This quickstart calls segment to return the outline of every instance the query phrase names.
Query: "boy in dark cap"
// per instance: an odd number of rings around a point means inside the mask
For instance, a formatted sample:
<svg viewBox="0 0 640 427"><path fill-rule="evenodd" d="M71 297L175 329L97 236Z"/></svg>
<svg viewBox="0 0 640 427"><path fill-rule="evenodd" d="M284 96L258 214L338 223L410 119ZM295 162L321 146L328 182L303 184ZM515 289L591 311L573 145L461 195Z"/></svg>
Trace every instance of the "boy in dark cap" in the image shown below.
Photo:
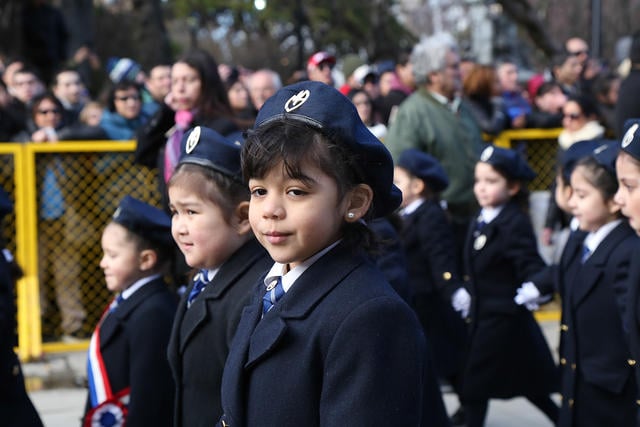
<svg viewBox="0 0 640 427"><path fill-rule="evenodd" d="M224 365L243 307L248 303L260 277L268 269L271 262L265 250L255 240L248 221L249 191L242 178L240 163L241 142L224 137L210 128L197 126L184 136L181 146L181 154L177 167L168 183L169 204L172 215L172 233L189 266L198 271L179 303L169 346L168 356L176 385L175 416L174 426L213 426L222 414L220 398L220 387Z"/></svg>
<svg viewBox="0 0 640 427"><path fill-rule="evenodd" d="M437 374L451 384L458 395L460 391L461 371L464 358L466 332L464 323L461 318L454 310L451 303L453 296L462 285L456 256L457 252L450 222L439 202L439 195L448 185L449 181L441 165L433 156L416 149L407 149L401 153L394 171L394 183L402 192L401 214L403 221L401 236L408 262L409 279L414 297L413 307L424 329L426 337L432 345L435 364Z"/></svg>
<svg viewBox="0 0 640 427"><path fill-rule="evenodd" d="M121 202L102 235L103 257L99 263L104 272L108 289L117 295L106 309L92 336L88 356L88 375L89 391L84 418L84 426L152 426L172 426L173 400L174 387L169 366L165 356L176 307L176 299L163 280L173 256L175 245L171 238L171 220L165 212L127 195Z"/></svg>
<svg viewBox="0 0 640 427"><path fill-rule="evenodd" d="M7 248L4 239L0 236L0 374L0 415L3 425L9 426L32 427L42 427L42 423L25 389L24 378L19 360L14 351L14 347L17 343L16 336L16 312L14 287L17 280L22 277L22 271ZM0 187L0 223L3 218L13 212L13 204L5 191Z"/></svg>
<svg viewBox="0 0 640 427"><path fill-rule="evenodd" d="M252 301L243 312L225 367L222 384L223 415L218 425L267 426L327 426L350 425L373 426L391 423L404 426L447 425L441 398L437 394L429 401L425 396L426 384L437 384L427 360L427 350L421 327L410 307L400 298L374 264L368 252L372 247L372 232L363 222L392 213L400 204L401 194L393 184L393 162L387 149L362 123L353 104L335 89L319 82L307 81L282 88L264 104L242 150L242 169L250 189L249 222L258 240L267 250L275 262L261 281Z"/></svg>

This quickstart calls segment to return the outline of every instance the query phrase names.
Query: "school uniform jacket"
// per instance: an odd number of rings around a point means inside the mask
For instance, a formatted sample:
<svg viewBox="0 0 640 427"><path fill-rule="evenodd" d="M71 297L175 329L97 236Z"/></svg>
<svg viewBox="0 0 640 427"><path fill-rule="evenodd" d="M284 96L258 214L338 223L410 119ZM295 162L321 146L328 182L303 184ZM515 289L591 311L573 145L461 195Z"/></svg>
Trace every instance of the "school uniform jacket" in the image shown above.
<svg viewBox="0 0 640 427"><path fill-rule="evenodd" d="M193 427L200 426L213 426L221 416L220 387L224 363L243 308L251 300L259 278L269 269L273 262L264 249L255 239L251 239L233 254L222 266L214 278L195 299L191 307L187 308L187 299L193 285L186 291L178 307L168 348L168 357L176 385L175 414L175 426Z"/></svg>
<svg viewBox="0 0 640 427"><path fill-rule="evenodd" d="M465 325L459 314L452 309L451 298L454 292L462 285L457 260L453 231L441 207L436 201L427 200L410 214L403 216L402 241L408 262L409 279L414 297L414 308L433 349L437 373L446 378L459 373L466 344L466 330Z"/></svg>
<svg viewBox="0 0 640 427"><path fill-rule="evenodd" d="M568 248L572 266L569 270L571 283L564 283L564 292L561 296L564 322L561 327L563 342L560 363L564 366L562 378L562 405L559 426L573 426L578 419L581 426L600 426L603 422L615 426L635 425L635 383L633 361L623 328L623 322L628 290L628 273L632 255L637 245L637 237L625 220L614 228L585 262L581 265L582 244L575 242ZM603 389L611 399L599 398L589 388ZM585 411L589 416L581 416L580 411Z"/></svg>
<svg viewBox="0 0 640 427"><path fill-rule="evenodd" d="M171 426L173 417L173 404L174 386L166 354L171 328L176 308L176 298L161 278L146 284L117 306L115 310L106 316L100 328L100 348L113 393L117 393L127 387L131 387L130 400L126 422L127 427ZM90 410L90 402L87 398L86 410Z"/></svg>
<svg viewBox="0 0 640 427"><path fill-rule="evenodd" d="M508 398L516 396L545 396L558 389L558 377L556 367L545 339L531 312L513 301L517 289L532 274L543 269L545 265L538 253L536 242L529 216L514 202L508 202L495 219L476 232L477 225L475 220L470 226L465 245L465 269L471 280L472 305L470 316L470 344L464 377L463 394L468 400L483 400L491 398Z"/></svg>
<svg viewBox="0 0 640 427"><path fill-rule="evenodd" d="M640 259L640 243L636 243L631 259L635 261L630 264L628 283L628 296L624 318L624 322L625 330L628 331L628 338L631 355L631 362L636 378L636 384L640 384L640 291L640 262L637 261Z"/></svg>
<svg viewBox="0 0 640 427"><path fill-rule="evenodd" d="M438 405L426 407L423 403L423 389L425 380L437 384L435 377L425 377L425 341L414 313L393 290L369 259L339 244L310 266L275 306L262 318L262 288L252 304L245 308L225 366L222 383L222 401L224 413L218 426L306 426L342 426L347 425L380 426L386 425L419 426Z"/></svg>

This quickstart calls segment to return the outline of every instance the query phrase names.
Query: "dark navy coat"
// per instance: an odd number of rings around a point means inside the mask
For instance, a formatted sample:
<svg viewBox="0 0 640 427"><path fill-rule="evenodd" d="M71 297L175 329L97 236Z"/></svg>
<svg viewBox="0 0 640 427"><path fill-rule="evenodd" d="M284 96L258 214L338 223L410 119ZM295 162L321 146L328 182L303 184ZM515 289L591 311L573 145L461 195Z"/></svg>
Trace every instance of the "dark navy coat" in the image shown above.
<svg viewBox="0 0 640 427"><path fill-rule="evenodd" d="M634 426L636 414L636 390L634 372L635 363L628 346L623 326L629 284L628 277L630 262L635 249L638 245L638 238L625 220L611 231L583 265L580 261L582 250L582 242L576 239L567 244L567 272L563 275L564 283L562 296L563 322L561 329L563 343L559 361L563 367L562 380L562 406L558 426Z"/></svg>
<svg viewBox="0 0 640 427"><path fill-rule="evenodd" d="M451 299L454 292L462 285L458 266L454 236L451 226L443 210L437 202L427 200L412 213L403 217L403 226L401 234L404 249L408 260L409 280L414 297L413 306L433 350L435 361L436 371L444 378L460 374L466 343L466 330L465 325L459 314L452 308Z"/></svg>
<svg viewBox="0 0 640 427"><path fill-rule="evenodd" d="M471 401L519 396L542 397L558 390L557 370L548 346L540 328L530 311L514 302L517 288L533 274L546 266L538 254L536 241L529 217L515 202L508 202L497 217L477 233L475 220L470 226L465 247L465 269L471 280L472 305L470 321L470 343L463 385L463 396Z"/></svg>
<svg viewBox="0 0 640 427"><path fill-rule="evenodd" d="M172 426L173 415L174 386L166 354L177 302L175 297L161 278L144 285L125 300L112 312L105 317L100 329L100 347L113 394L130 386L131 390L128 416L126 422L127 427L142 426ZM90 403L87 399L86 411L90 409Z"/></svg>
<svg viewBox="0 0 640 427"><path fill-rule="evenodd" d="M640 245L636 245L634 252L630 258L635 261L631 263L629 271L628 295L624 320L625 329L628 333L628 338L631 355L631 360L634 361L633 366L637 385L640 389L640 364L637 362L640 361L640 262L636 261L640 259Z"/></svg>
<svg viewBox="0 0 640 427"><path fill-rule="evenodd" d="M424 336L415 315L390 286L368 258L356 254L350 249L338 245L311 265L296 281L294 285L262 319L262 289L251 306L245 308L225 366L222 384L222 401L224 413L218 425L296 427L360 425L365 426L401 425L408 426L430 425L429 421L441 415L442 401L423 404L424 381L430 381L437 385L437 379L426 375Z"/></svg>
<svg viewBox="0 0 640 427"><path fill-rule="evenodd" d="M15 296L14 291L14 281L11 270L11 264L7 262L4 256L0 253L0 424L9 427L42 427L42 423L25 389L24 379L18 358L14 351L14 347L17 343L15 338L16 324Z"/></svg>
<svg viewBox="0 0 640 427"><path fill-rule="evenodd" d="M233 254L222 266L214 278L204 289L187 310L187 298L193 284L187 290L179 304L174 323L168 350L168 357L176 385L175 426L193 427L202 426L212 427L222 415L220 399L220 386L224 364L243 308L255 293L258 280L269 269L273 262L263 248L255 239L251 239Z"/></svg>

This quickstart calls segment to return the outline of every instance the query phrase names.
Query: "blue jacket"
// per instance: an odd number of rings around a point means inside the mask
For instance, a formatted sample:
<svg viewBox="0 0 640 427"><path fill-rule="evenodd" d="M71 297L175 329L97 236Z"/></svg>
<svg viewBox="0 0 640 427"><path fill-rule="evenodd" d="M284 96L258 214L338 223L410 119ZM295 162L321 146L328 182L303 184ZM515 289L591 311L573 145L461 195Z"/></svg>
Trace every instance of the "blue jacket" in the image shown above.
<svg viewBox="0 0 640 427"><path fill-rule="evenodd" d="M136 131L149 120L149 116L143 111L141 111L140 115L134 119L126 119L117 113L105 109L101 118L100 125L107 135L110 140L128 140L135 139Z"/></svg>

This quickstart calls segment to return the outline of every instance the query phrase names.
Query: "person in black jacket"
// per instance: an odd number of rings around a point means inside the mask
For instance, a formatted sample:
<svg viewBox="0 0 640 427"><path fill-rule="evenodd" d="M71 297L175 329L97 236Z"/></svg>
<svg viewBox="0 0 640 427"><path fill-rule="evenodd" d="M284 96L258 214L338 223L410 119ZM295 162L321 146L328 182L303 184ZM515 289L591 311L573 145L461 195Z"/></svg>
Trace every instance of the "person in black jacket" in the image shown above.
<svg viewBox="0 0 640 427"><path fill-rule="evenodd" d="M8 427L42 427L43 425L25 389L24 379L18 358L14 351L14 346L17 345L16 328L15 283L22 275L22 271L7 248L4 239L0 238L0 247L1 251L0 258L0 412L2 419L2 424ZM0 221L7 215L11 214L13 210L13 205L8 195L4 190L0 188Z"/></svg>

